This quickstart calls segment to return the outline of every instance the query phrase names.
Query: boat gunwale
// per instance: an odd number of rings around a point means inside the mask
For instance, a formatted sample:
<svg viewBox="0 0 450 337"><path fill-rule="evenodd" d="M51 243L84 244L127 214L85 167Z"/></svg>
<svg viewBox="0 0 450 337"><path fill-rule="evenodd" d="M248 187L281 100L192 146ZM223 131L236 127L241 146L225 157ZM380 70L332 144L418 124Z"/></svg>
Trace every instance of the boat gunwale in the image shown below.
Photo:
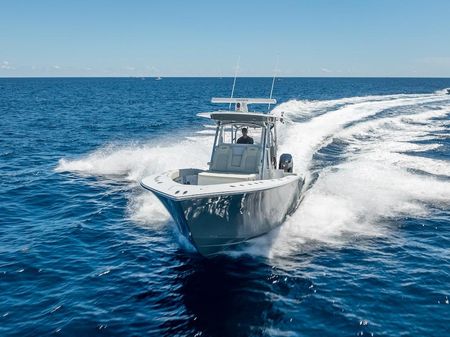
<svg viewBox="0 0 450 337"><path fill-rule="evenodd" d="M298 180L303 180L303 177L295 173L290 174L280 178L248 181L241 181L233 183L229 183L208 185L185 185L177 182L170 178L170 174L180 170L174 170L170 171L167 171L161 174L157 174L146 177L139 184L144 188L156 194L176 201L180 201L192 199L197 199L227 195L236 195L250 193L255 193L262 191L278 188ZM144 180L151 180L155 182L156 178L163 178L167 179L166 184L170 182L171 186L178 186L188 188L184 191L187 191L195 186L199 191L190 191L184 194L179 195L175 195L172 193L167 193L161 190L150 186L145 183ZM200 191L201 186L227 187L227 191L220 191L216 190L212 191ZM257 183L259 188L255 188L255 182L263 182L261 183ZM241 187L240 189L228 189L230 188ZM237 186L244 184L247 186ZM247 189L242 189L242 187L247 187ZM273 184L268 185L269 182Z"/></svg>

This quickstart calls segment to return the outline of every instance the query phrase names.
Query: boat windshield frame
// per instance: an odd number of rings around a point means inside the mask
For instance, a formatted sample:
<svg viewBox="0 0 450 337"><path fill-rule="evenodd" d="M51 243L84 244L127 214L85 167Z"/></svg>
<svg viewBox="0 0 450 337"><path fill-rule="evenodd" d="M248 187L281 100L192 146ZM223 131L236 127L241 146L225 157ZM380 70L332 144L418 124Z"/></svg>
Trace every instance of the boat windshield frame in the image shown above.
<svg viewBox="0 0 450 337"><path fill-rule="evenodd" d="M254 143L253 145L257 145L260 149L261 154L259 160L260 163L258 172L261 180L269 176L271 170L276 169L276 165L272 168L271 161L271 153L275 153L276 157L277 147L277 138L276 125L275 121L267 122L268 121L261 122L245 121L224 121L216 120L216 129L209 165L213 162L216 149L220 144L237 144L237 132L244 127L252 127L261 129L261 133L259 141ZM232 133L231 138L232 142L223 142L223 136L224 128L228 127L231 126ZM251 145L249 144L241 144L244 145Z"/></svg>
<svg viewBox="0 0 450 337"><path fill-rule="evenodd" d="M221 122L217 131L218 131L217 137L215 139L214 146L225 144L237 144L238 136L238 132L244 128L260 129L257 131L261 131L259 137L252 137L254 141L254 145L261 145L263 142L263 133L265 126L261 124L257 123L249 122ZM224 141L226 131L227 132L231 130L231 134L229 138L231 142Z"/></svg>

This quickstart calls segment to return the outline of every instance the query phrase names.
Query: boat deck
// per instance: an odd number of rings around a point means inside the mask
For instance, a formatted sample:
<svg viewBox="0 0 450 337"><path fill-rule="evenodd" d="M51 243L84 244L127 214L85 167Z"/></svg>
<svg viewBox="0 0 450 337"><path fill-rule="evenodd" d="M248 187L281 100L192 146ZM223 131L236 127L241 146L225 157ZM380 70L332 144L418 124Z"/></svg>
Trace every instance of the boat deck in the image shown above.
<svg viewBox="0 0 450 337"><path fill-rule="evenodd" d="M198 175L212 173L196 169L183 169L166 172L162 174L155 175L144 178L141 182L141 186L157 194L176 200L190 199L193 197L202 197L239 194L248 193L274 188L293 182L291 181L302 179L298 174L287 174L283 177L274 179L256 180L246 180L212 184L202 185L197 183Z"/></svg>

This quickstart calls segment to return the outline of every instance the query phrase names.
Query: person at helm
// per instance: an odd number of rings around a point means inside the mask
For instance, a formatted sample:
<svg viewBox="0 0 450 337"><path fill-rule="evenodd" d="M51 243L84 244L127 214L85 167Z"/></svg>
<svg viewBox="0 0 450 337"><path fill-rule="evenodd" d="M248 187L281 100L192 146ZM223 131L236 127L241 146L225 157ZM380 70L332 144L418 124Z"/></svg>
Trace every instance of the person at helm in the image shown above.
<svg viewBox="0 0 450 337"><path fill-rule="evenodd" d="M242 127L242 136L237 140L237 144L254 144L254 141L252 137L248 136L248 129L244 127L243 129Z"/></svg>

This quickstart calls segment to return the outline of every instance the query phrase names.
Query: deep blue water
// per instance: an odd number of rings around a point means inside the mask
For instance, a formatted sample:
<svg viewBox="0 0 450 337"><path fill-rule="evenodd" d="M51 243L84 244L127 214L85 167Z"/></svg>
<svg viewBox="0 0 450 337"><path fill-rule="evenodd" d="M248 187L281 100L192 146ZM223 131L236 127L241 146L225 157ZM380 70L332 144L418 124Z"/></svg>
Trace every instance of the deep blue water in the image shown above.
<svg viewBox="0 0 450 337"><path fill-rule="evenodd" d="M153 196L141 189L138 183L145 175L177 167L205 166L212 141L210 127L196 113L215 108L208 102L212 96L229 96L232 80L208 78L122 79L95 78L91 79L0 79L0 336L62 335L67 336L123 335L214 336L448 336L450 315L450 98L442 90L450 87L450 79L279 78L273 92L279 103L273 112L283 111L288 120L283 129L283 150L293 153L296 170L306 175L309 185L298 211L278 230L254 242L242 252L206 260L195 254L180 238L166 212ZM244 78L237 81L236 96L269 96L271 78Z"/></svg>

